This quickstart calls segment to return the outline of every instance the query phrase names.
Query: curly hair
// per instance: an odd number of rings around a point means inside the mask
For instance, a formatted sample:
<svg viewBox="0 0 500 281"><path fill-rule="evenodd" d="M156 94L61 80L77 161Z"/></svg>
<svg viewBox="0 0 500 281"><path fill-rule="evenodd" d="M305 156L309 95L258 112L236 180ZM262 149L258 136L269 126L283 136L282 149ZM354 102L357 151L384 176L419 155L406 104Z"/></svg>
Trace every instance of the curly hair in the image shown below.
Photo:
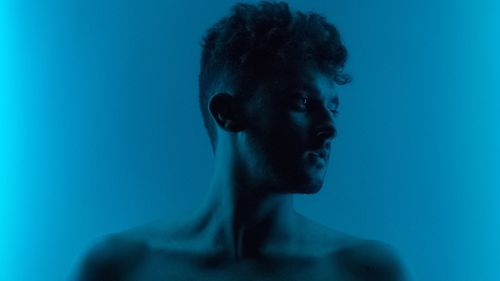
<svg viewBox="0 0 500 281"><path fill-rule="evenodd" d="M225 83L235 90L235 94L248 95L259 85L277 73L291 67L311 65L332 78L337 84L342 85L350 82L351 77L342 71L347 58L347 51L341 41L340 36L335 26L327 22L324 17L316 13L291 12L287 3L263 1L258 4L250 4L238 3L232 7L230 16L224 17L209 29L202 41L201 69L199 75L199 100L205 127L209 135L214 152L216 144L216 130L208 109L208 102L215 91L216 86Z"/></svg>

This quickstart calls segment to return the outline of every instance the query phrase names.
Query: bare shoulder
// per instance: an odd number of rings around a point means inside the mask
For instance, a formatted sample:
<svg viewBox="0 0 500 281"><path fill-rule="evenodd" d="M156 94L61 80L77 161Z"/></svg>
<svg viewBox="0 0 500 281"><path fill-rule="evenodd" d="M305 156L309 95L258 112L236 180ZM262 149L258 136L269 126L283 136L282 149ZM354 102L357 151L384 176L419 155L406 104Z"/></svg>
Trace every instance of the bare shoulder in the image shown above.
<svg viewBox="0 0 500 281"><path fill-rule="evenodd" d="M333 278L342 280L401 281L415 280L403 261L402 258L394 247L387 243L376 240L368 240L352 234L333 229L311 219L306 218L302 228L307 234L308 239L306 245L313 245L309 250L326 258L326 269ZM302 245L302 249L307 248Z"/></svg>
<svg viewBox="0 0 500 281"><path fill-rule="evenodd" d="M147 243L133 239L129 239L126 235L115 233L117 234L110 234L101 239L87 250L80 262L79 267L75 273L74 280L78 281L115 280L122 280L146 257L148 250Z"/></svg>
<svg viewBox="0 0 500 281"><path fill-rule="evenodd" d="M406 266L394 247L384 242L376 240L355 239L335 250L332 256L334 258L336 265L354 280L363 280L404 281L413 280Z"/></svg>

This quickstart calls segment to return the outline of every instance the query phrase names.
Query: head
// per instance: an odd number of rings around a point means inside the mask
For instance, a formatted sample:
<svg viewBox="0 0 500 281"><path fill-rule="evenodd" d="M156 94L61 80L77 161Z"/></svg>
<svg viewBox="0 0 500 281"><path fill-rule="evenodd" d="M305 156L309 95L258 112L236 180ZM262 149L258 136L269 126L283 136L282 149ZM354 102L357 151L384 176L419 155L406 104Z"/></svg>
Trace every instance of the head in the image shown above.
<svg viewBox="0 0 500 281"><path fill-rule="evenodd" d="M221 149L229 149L254 176L254 180L261 184L275 188L274 192L284 192L314 193L321 187L329 159L331 142L336 134L334 120L339 102L335 87L350 82L350 77L343 73L347 52L335 27L327 22L324 17L314 13L291 12L287 4L263 1L259 4L238 4L233 7L231 15L223 18L209 29L204 39L199 80L200 106L213 151L217 155Z"/></svg>

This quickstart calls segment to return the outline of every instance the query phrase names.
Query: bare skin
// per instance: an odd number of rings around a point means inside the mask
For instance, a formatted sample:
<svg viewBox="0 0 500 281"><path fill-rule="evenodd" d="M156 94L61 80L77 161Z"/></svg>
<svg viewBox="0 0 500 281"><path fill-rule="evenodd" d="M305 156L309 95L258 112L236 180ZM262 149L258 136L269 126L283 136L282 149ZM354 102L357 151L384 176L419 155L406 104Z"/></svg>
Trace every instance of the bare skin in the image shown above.
<svg viewBox="0 0 500 281"><path fill-rule="evenodd" d="M195 280L239 281L258 280L315 280L321 281L332 280L346 281L369 280L409 280L400 263L389 247L381 242L360 239L343 233L334 231L303 217L302 231L298 231L296 242L260 251L252 257L235 257L216 243L203 243L214 239L212 234L201 232L191 226L153 224L110 236L95 247L87 258L84 273L79 280L170 280L174 281Z"/></svg>
<svg viewBox="0 0 500 281"><path fill-rule="evenodd" d="M293 207L293 194L315 193L322 187L330 153L330 145L336 134L334 120L338 99L331 80L313 68L305 67L285 73L263 87L249 100L236 99L230 88L221 87L209 104L211 115L218 126L215 159L215 171L210 188L210 195L200 208L187 218L168 223L159 221L110 236L94 247L83 261L78 281L101 280L168 280L172 281L197 280L246 280L326 280L352 281L357 280L409 280L405 269L389 246L381 242L361 239L326 227L297 213Z"/></svg>

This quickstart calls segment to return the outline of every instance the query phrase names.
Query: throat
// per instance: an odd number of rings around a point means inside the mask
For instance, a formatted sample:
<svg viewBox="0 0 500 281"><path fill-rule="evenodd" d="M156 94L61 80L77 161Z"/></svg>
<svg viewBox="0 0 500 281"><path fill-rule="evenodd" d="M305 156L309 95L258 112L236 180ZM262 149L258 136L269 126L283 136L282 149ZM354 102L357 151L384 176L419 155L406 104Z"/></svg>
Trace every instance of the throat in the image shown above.
<svg viewBox="0 0 500 281"><path fill-rule="evenodd" d="M261 204L255 204L243 206L215 204L204 213L203 225L198 228L203 231L204 241L209 241L210 247L224 253L224 255L238 260L250 258L255 258L273 255L280 255L284 254L290 250L296 242L300 231L299 221L300 217L296 212L291 205L274 204L259 202ZM283 196L292 196L290 195L280 195Z"/></svg>

